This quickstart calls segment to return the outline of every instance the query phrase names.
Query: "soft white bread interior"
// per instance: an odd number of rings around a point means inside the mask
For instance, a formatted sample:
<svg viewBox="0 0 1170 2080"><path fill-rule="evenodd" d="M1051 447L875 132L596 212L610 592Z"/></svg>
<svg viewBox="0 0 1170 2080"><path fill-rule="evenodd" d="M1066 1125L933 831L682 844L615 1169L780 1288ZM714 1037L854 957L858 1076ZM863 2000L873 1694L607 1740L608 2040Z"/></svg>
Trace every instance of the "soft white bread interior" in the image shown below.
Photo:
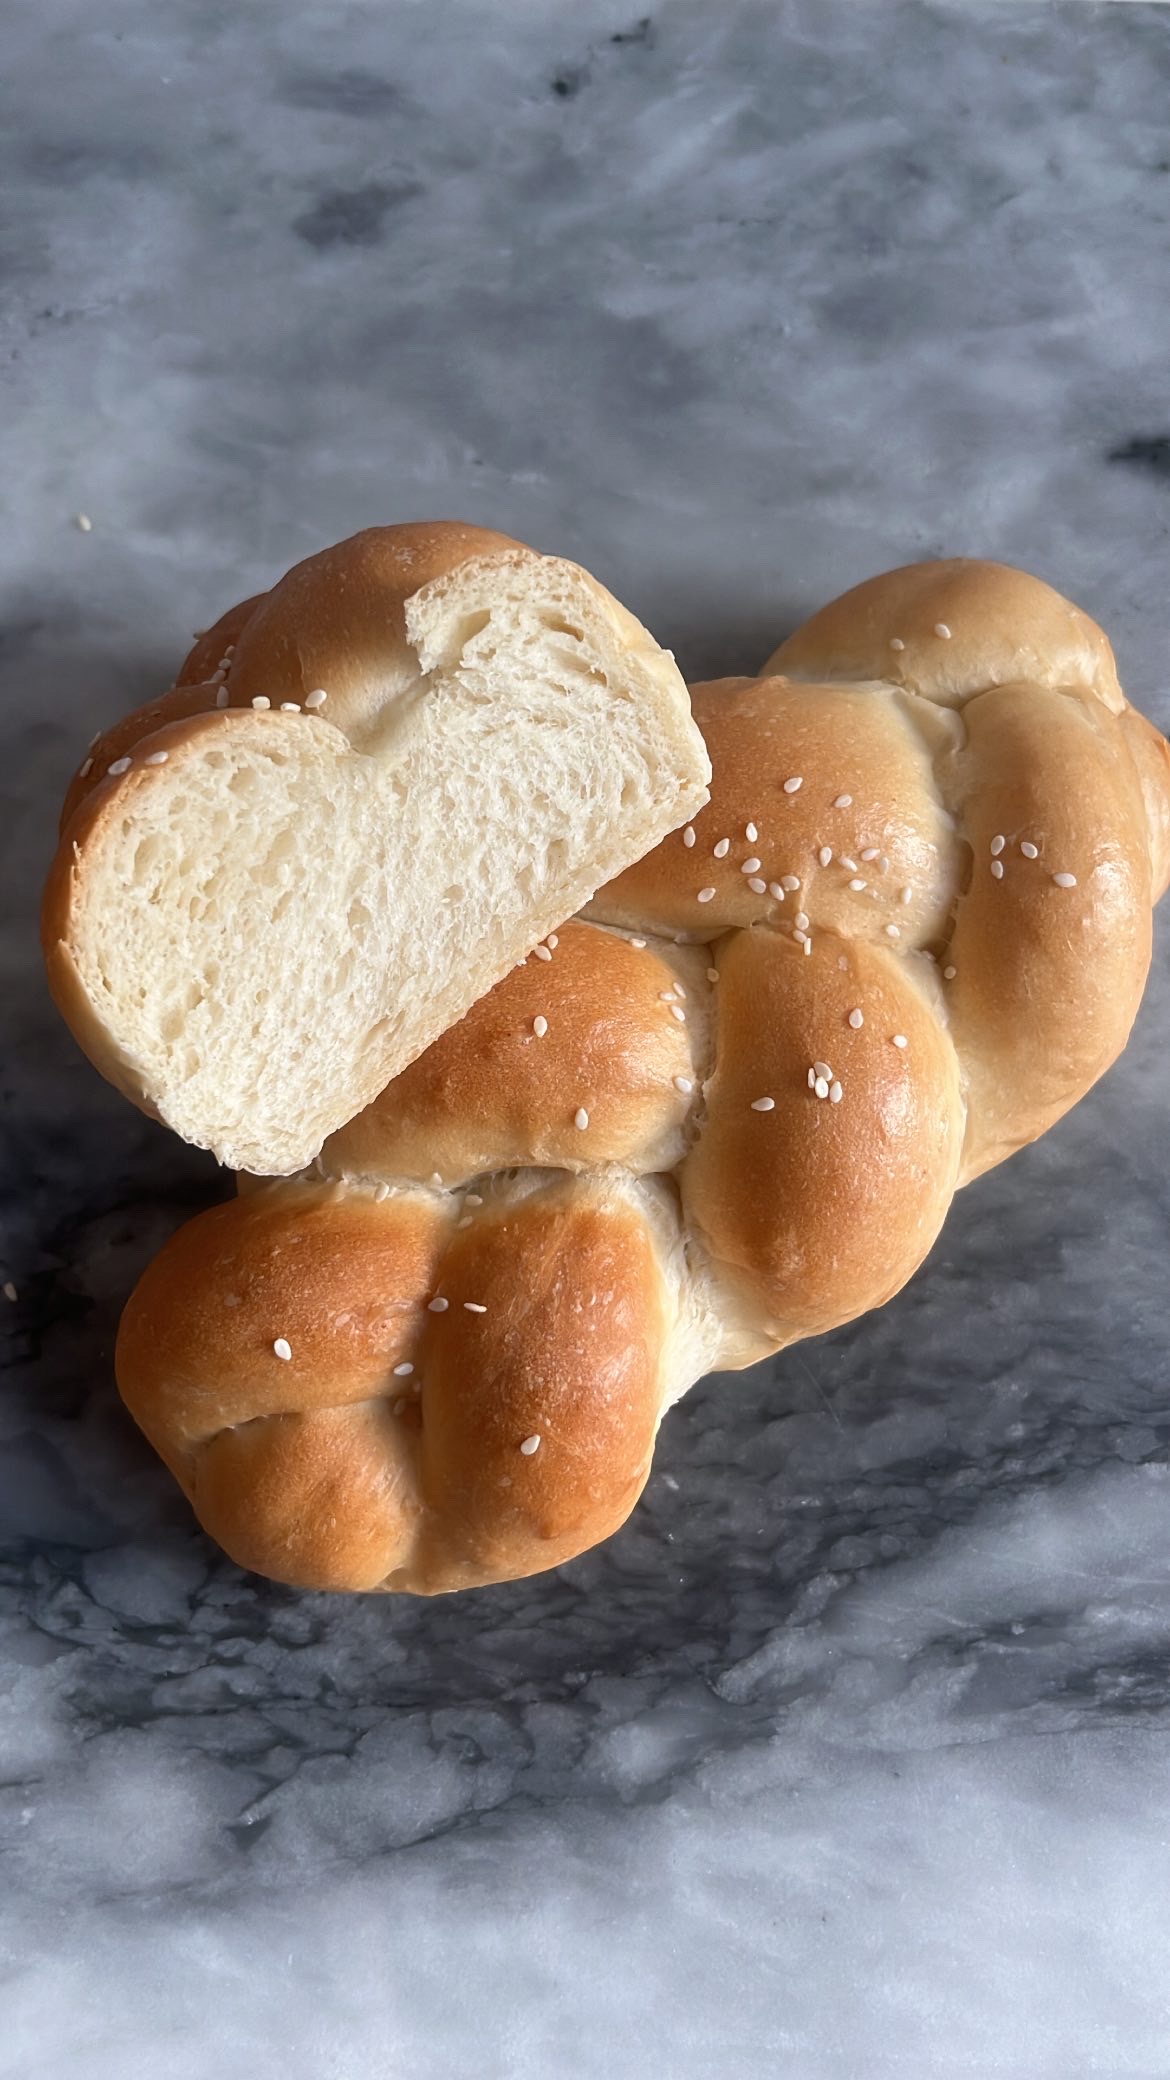
<svg viewBox="0 0 1170 2080"><path fill-rule="evenodd" d="M54 995L83 1048L128 1096L231 1166L278 1175L294 1172L551 929L706 801L710 766L674 661L596 582L575 566L468 528L373 529L298 567L240 622L209 683L187 684L117 727L79 774L44 906L45 954Z"/></svg>

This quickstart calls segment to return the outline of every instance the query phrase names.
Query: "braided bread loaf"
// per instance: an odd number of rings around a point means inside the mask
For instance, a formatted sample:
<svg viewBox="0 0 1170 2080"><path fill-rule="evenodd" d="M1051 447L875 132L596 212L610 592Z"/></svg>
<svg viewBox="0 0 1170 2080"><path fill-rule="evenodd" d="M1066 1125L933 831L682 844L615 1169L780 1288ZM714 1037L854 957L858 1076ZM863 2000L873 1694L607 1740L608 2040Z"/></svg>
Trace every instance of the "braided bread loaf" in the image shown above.
<svg viewBox="0 0 1170 2080"><path fill-rule="evenodd" d="M931 1248L955 1189L1045 1130L1085 1092L1124 1046L1149 966L1152 904L1170 874L1170 753L1120 693L1106 637L1038 580L998 566L962 561L911 567L864 584L819 614L770 657L762 676L695 687L694 708L714 765L710 803L543 943L328 1142L312 1174L257 1183L182 1228L147 1270L125 1311L116 1358L122 1394L211 1532L240 1563L296 1585L431 1593L530 1574L584 1550L622 1523L646 1480L660 1416L705 1369L740 1366L884 1302Z"/></svg>

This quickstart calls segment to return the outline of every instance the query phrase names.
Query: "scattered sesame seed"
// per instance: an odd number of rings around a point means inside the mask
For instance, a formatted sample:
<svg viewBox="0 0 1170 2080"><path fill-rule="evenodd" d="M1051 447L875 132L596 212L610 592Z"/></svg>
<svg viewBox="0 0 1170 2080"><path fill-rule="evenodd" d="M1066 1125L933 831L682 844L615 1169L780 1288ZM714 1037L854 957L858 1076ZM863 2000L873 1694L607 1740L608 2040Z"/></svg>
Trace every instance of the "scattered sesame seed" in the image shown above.
<svg viewBox="0 0 1170 2080"><path fill-rule="evenodd" d="M801 911L797 911L794 921L795 927L800 930L807 932L810 924L810 920L806 912Z"/></svg>
<svg viewBox="0 0 1170 2080"><path fill-rule="evenodd" d="M376 1203L383 1203L390 1195L391 1186L387 1183L383 1182L378 1184L375 1190L374 1196Z"/></svg>
<svg viewBox="0 0 1170 2080"><path fill-rule="evenodd" d="M211 675L210 683L217 684L226 678L226 672L222 665L215 669Z"/></svg>
<svg viewBox="0 0 1170 2080"><path fill-rule="evenodd" d="M829 1085L827 1080L821 1076L816 1076L814 1080L814 1091L817 1098L823 1100L828 1096Z"/></svg>
<svg viewBox="0 0 1170 2080"><path fill-rule="evenodd" d="M741 863L740 872L746 875L758 874L761 864L760 859L753 854Z"/></svg>
<svg viewBox="0 0 1170 2080"><path fill-rule="evenodd" d="M908 1039L904 1034L896 1033L892 1038L892 1044L899 1049L906 1049L908 1045Z"/></svg>
<svg viewBox="0 0 1170 2080"><path fill-rule="evenodd" d="M444 1180L440 1172L436 1171L431 1174L430 1182L434 1186L442 1188Z"/></svg>
<svg viewBox="0 0 1170 2080"><path fill-rule="evenodd" d="M799 790L803 783L803 776L795 775L784 780L783 791L788 794L793 794Z"/></svg>
<svg viewBox="0 0 1170 2080"><path fill-rule="evenodd" d="M800 891L801 881L799 877L789 874L780 876L780 884L783 890L789 893Z"/></svg>
<svg viewBox="0 0 1170 2080"><path fill-rule="evenodd" d="M879 848L874 845L863 850L860 855L862 862L869 863L878 858L879 854Z"/></svg>
<svg viewBox="0 0 1170 2080"><path fill-rule="evenodd" d="M775 1108L775 1100L769 1096L765 1096L752 1101L750 1109L757 1112L769 1112Z"/></svg>
<svg viewBox="0 0 1170 2080"><path fill-rule="evenodd" d="M806 937L804 944L804 954L811 957L812 945L811 937Z"/></svg>
<svg viewBox="0 0 1170 2080"><path fill-rule="evenodd" d="M270 698L266 696L260 695L252 698L251 705L254 710L263 711L269 710L271 706Z"/></svg>
<svg viewBox="0 0 1170 2080"><path fill-rule="evenodd" d="M767 890L767 884L761 877L752 877L748 882L748 886L751 891L758 895L763 895Z"/></svg>
<svg viewBox="0 0 1170 2080"><path fill-rule="evenodd" d="M724 838L716 843L713 849L713 856L718 859L725 858L730 849L730 839Z"/></svg>
<svg viewBox="0 0 1170 2080"><path fill-rule="evenodd" d="M950 639L952 633L950 627L942 622L934 624L934 632L940 639Z"/></svg>
<svg viewBox="0 0 1170 2080"><path fill-rule="evenodd" d="M485 1304L466 1301L462 1304L466 1311L481 1315L487 1313L487 1308Z"/></svg>
<svg viewBox="0 0 1170 2080"><path fill-rule="evenodd" d="M537 1015L533 1021L533 1032L535 1037L542 1038L547 1034L548 1028L548 1020L542 1015Z"/></svg>
<svg viewBox="0 0 1170 2080"><path fill-rule="evenodd" d="M913 888L909 885L904 885L900 892L900 902L904 905L909 905L913 898Z"/></svg>
<svg viewBox="0 0 1170 2080"><path fill-rule="evenodd" d="M659 1001L669 1004L675 1001L675 992L672 986L671 988L659 993Z"/></svg>
<svg viewBox="0 0 1170 2080"><path fill-rule="evenodd" d="M401 1416L405 1411L408 1403L404 1397L400 1397L393 1403L393 1413L397 1416Z"/></svg>
<svg viewBox="0 0 1170 2080"><path fill-rule="evenodd" d="M809 1089L814 1089L816 1081L816 1069L810 1066L807 1073L807 1083Z"/></svg>
<svg viewBox="0 0 1170 2080"><path fill-rule="evenodd" d="M1035 860L1039 855L1039 849L1032 841L1021 841L1019 849L1022 855L1029 860Z"/></svg>
<svg viewBox="0 0 1170 2080"><path fill-rule="evenodd" d="M819 865L824 868L831 864L833 855L831 847L823 846L819 849L817 857Z"/></svg>
<svg viewBox="0 0 1170 2080"><path fill-rule="evenodd" d="M803 946L808 943L807 934L803 928L796 927L793 931L793 937L795 941Z"/></svg>
<svg viewBox="0 0 1170 2080"><path fill-rule="evenodd" d="M519 1447L522 1454L526 1456L531 1456L535 1454L541 1443L541 1438L539 1434L533 1434L522 1441Z"/></svg>
<svg viewBox="0 0 1170 2080"><path fill-rule="evenodd" d="M687 996L687 992L684 986L680 982L676 981L673 986L675 995L680 999L685 1000Z"/></svg>
<svg viewBox="0 0 1170 2080"><path fill-rule="evenodd" d="M904 651L905 647L905 643L902 638L895 637L890 639L889 647L896 652Z"/></svg>
<svg viewBox="0 0 1170 2080"><path fill-rule="evenodd" d="M819 1077L831 1081L833 1073L831 1066L825 1062L817 1060L813 1063L814 1078Z"/></svg>
<svg viewBox="0 0 1170 2080"><path fill-rule="evenodd" d="M856 1007L848 1013L848 1025L856 1031L864 1026L864 1015L860 1007Z"/></svg>
<svg viewBox="0 0 1170 2080"><path fill-rule="evenodd" d="M550 950L555 950L559 942L559 938L556 932L546 935L546 943Z"/></svg>
<svg viewBox="0 0 1170 2080"><path fill-rule="evenodd" d="M576 1111L574 1118L574 1125L579 1130L586 1130L589 1124L589 1113L583 1106Z"/></svg>
<svg viewBox="0 0 1170 2080"><path fill-rule="evenodd" d="M287 1339L280 1337L273 1342L273 1351L276 1357L283 1361L291 1361L292 1355L292 1349Z"/></svg>
<svg viewBox="0 0 1170 2080"><path fill-rule="evenodd" d="M1053 874L1052 879L1056 886L1063 889L1068 889L1077 886L1077 876L1068 872L1060 872Z"/></svg>
<svg viewBox="0 0 1170 2080"><path fill-rule="evenodd" d="M4 1297L11 1303L16 1303L18 1299L18 1292L15 1284L11 1281L6 1281L2 1288Z"/></svg>
<svg viewBox="0 0 1170 2080"><path fill-rule="evenodd" d="M83 763L79 771L79 777L86 778L92 769L94 761L91 757L87 757Z"/></svg>
<svg viewBox="0 0 1170 2080"><path fill-rule="evenodd" d="M472 1192L468 1192L465 1196L465 1203L470 1206L481 1207L484 1202L482 1195Z"/></svg>
<svg viewBox="0 0 1170 2080"><path fill-rule="evenodd" d="M1002 879L1004 874L1004 868L1001 860L996 859L991 862L991 873L993 877L998 880Z"/></svg>
<svg viewBox="0 0 1170 2080"><path fill-rule="evenodd" d="M687 849L693 848L696 842L696 834L694 828L689 825L684 829L682 836L682 842Z"/></svg>
<svg viewBox="0 0 1170 2080"><path fill-rule="evenodd" d="M853 797L847 793L842 793L837 796L832 805L836 808L843 809L852 805Z"/></svg>
<svg viewBox="0 0 1170 2080"><path fill-rule="evenodd" d="M954 979L957 973L956 966L949 965L943 968L943 978L948 981Z"/></svg>
<svg viewBox="0 0 1170 2080"><path fill-rule="evenodd" d="M405 1377L409 1376L413 1373L414 1369L413 1363L409 1361L404 1361L393 1367L393 1374L397 1377Z"/></svg>
<svg viewBox="0 0 1170 2080"><path fill-rule="evenodd" d="M108 775L119 776L128 770L132 762L130 756L124 756L113 762L108 769Z"/></svg>
<svg viewBox="0 0 1170 2080"><path fill-rule="evenodd" d="M89 741L87 748L91 750L96 746L102 734L100 730L95 732Z"/></svg>
<svg viewBox="0 0 1170 2080"><path fill-rule="evenodd" d="M712 885L701 889L697 893L697 901L703 905L713 900L716 894L716 890Z"/></svg>
<svg viewBox="0 0 1170 2080"><path fill-rule="evenodd" d="M990 852L992 857L996 857L1002 853L1005 847L1006 840L1003 834L998 834L992 838L990 845Z"/></svg>
<svg viewBox="0 0 1170 2080"><path fill-rule="evenodd" d="M686 1012L677 1003L670 1005L670 1012L677 1022L682 1023L686 1023Z"/></svg>
<svg viewBox="0 0 1170 2080"><path fill-rule="evenodd" d="M305 697L304 705L307 710L314 710L321 708L327 700L328 695L326 690L318 688L308 693Z"/></svg>
<svg viewBox="0 0 1170 2080"><path fill-rule="evenodd" d="M78 513L75 517L74 524L79 531L86 533L92 531L92 520L86 513Z"/></svg>
<svg viewBox="0 0 1170 2080"><path fill-rule="evenodd" d="M781 884L774 881L768 884L768 891L775 900L779 901L783 901L785 892Z"/></svg>
<svg viewBox="0 0 1170 2080"><path fill-rule="evenodd" d="M745 837L748 842L754 844L758 839L758 830L754 822L749 822L745 827Z"/></svg>
<svg viewBox="0 0 1170 2080"><path fill-rule="evenodd" d="M839 1104L843 1097L843 1088L839 1080L833 1080L829 1087L828 1095L830 1103L834 1105Z"/></svg>
<svg viewBox="0 0 1170 2080"><path fill-rule="evenodd" d="M647 943L644 937L631 937L628 943L633 948L639 950L645 950Z"/></svg>
<svg viewBox="0 0 1170 2080"><path fill-rule="evenodd" d="M441 1296L437 1296L428 1303L428 1311L439 1313L447 1311L450 1303L447 1298Z"/></svg>
<svg viewBox="0 0 1170 2080"><path fill-rule="evenodd" d="M844 869L848 872L853 873L857 873L857 861L850 857L845 855L839 855L839 862Z"/></svg>
<svg viewBox="0 0 1170 2080"><path fill-rule="evenodd" d="M295 702L280 702L280 712L293 712L297 713L301 712L300 704Z"/></svg>
<svg viewBox="0 0 1170 2080"><path fill-rule="evenodd" d="M167 762L169 755L166 750L160 750L146 756L145 763L151 766L159 766Z"/></svg>
<svg viewBox="0 0 1170 2080"><path fill-rule="evenodd" d="M693 1080L680 1075L673 1078L674 1086L681 1094L688 1095L693 1091Z"/></svg>
<svg viewBox="0 0 1170 2080"><path fill-rule="evenodd" d="M547 946L543 944L539 944L532 949L534 956L546 962L551 962L553 957L551 952Z"/></svg>
<svg viewBox="0 0 1170 2080"><path fill-rule="evenodd" d="M855 892L862 892L867 886L867 882L862 877L854 877L848 883L849 889Z"/></svg>
<svg viewBox="0 0 1170 2080"><path fill-rule="evenodd" d="M896 924L890 923L884 927L886 936L895 939L899 939L901 935L900 929Z"/></svg>
<svg viewBox="0 0 1170 2080"><path fill-rule="evenodd" d="M456 1224L457 1229L465 1229L470 1227L473 1223L474 1215L468 1214L461 1217Z"/></svg>
<svg viewBox="0 0 1170 2080"><path fill-rule="evenodd" d="M222 709L227 707L230 697L228 688L225 686L221 686L218 691L216 704L218 708Z"/></svg>

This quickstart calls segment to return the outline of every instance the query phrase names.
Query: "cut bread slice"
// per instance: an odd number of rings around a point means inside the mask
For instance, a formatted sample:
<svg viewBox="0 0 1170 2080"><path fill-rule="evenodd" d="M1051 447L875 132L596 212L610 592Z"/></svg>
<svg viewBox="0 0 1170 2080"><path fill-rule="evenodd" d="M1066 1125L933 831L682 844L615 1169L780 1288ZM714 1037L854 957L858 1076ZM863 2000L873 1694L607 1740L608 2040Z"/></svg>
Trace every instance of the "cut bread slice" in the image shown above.
<svg viewBox="0 0 1170 2080"><path fill-rule="evenodd" d="M156 704L141 735L108 767L98 746L92 784L70 818L46 891L42 926L50 982L61 1010L93 1062L134 1101L233 1167L277 1176L295 1171L543 937L705 802L710 768L679 672L638 623L578 567L511 545L470 557L453 527L454 562L413 591L406 529L375 530L329 552L331 580L313 605L312 559L262 603L257 640L244 627L229 674L193 714L188 685L169 720ZM311 610L316 686L289 688L289 659L304 655L297 624ZM362 628L350 639L351 604L337 568L361 568ZM384 581L384 655L377 659L378 572ZM337 655L338 698L329 697L326 638ZM364 649L356 688L345 680L357 642ZM443 563L430 529L424 568Z"/></svg>

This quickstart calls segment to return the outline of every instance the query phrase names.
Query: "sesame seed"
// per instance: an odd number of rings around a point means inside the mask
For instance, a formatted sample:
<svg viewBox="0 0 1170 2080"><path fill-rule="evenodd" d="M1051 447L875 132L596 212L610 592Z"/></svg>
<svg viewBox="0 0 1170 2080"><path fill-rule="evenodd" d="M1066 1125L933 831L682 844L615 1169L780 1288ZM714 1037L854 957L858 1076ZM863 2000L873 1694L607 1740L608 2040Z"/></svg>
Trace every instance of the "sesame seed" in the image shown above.
<svg viewBox="0 0 1170 2080"><path fill-rule="evenodd" d="M694 828L688 825L684 830L682 836L682 842L687 849L693 848L696 842L696 834Z"/></svg>
<svg viewBox="0 0 1170 2080"><path fill-rule="evenodd" d="M383 1182L378 1184L375 1190L374 1196L376 1203L383 1203L390 1195L390 1187L388 1183Z"/></svg>
<svg viewBox="0 0 1170 2080"><path fill-rule="evenodd" d="M102 734L100 730L95 732L89 741L87 748L91 750L96 746Z"/></svg>
<svg viewBox="0 0 1170 2080"><path fill-rule="evenodd" d="M287 1339L280 1337L273 1342L273 1351L276 1357L284 1362L291 1361L292 1349Z"/></svg>
<svg viewBox="0 0 1170 2080"><path fill-rule="evenodd" d="M405 1377L409 1376L413 1373L414 1369L413 1363L409 1361L404 1361L393 1367L393 1374L397 1377Z"/></svg>
<svg viewBox="0 0 1170 2080"><path fill-rule="evenodd" d="M754 822L749 822L745 827L745 837L748 842L754 844L758 839L758 831Z"/></svg>
<svg viewBox="0 0 1170 2080"><path fill-rule="evenodd" d="M1068 889L1077 886L1077 877L1069 872L1060 872L1053 874L1052 879L1056 886L1063 889Z"/></svg>
<svg viewBox="0 0 1170 2080"><path fill-rule="evenodd" d="M908 1039L904 1034L896 1033L892 1038L892 1044L899 1049L905 1049L908 1045Z"/></svg>
<svg viewBox="0 0 1170 2080"><path fill-rule="evenodd" d="M998 880L1002 879L1004 874L1004 868L1001 860L996 859L991 862L991 873L993 877Z"/></svg>
<svg viewBox="0 0 1170 2080"><path fill-rule="evenodd" d="M793 931L793 937L797 943L805 946L808 942L807 934L803 928L795 927Z"/></svg>
<svg viewBox="0 0 1170 2080"><path fill-rule="evenodd" d="M589 1113L583 1106L576 1111L574 1118L574 1125L579 1130L584 1130L588 1128L589 1122Z"/></svg>
<svg viewBox="0 0 1170 2080"><path fill-rule="evenodd" d="M996 857L1004 851L1006 841L1003 834L998 834L992 838L990 845L990 852L992 857Z"/></svg>
<svg viewBox="0 0 1170 2080"><path fill-rule="evenodd" d="M280 712L293 712L297 713L301 712L300 704L295 702L280 702Z"/></svg>
<svg viewBox="0 0 1170 2080"><path fill-rule="evenodd" d="M879 861L880 870L884 872L888 871L890 864L888 856L882 855Z"/></svg>
<svg viewBox="0 0 1170 2080"><path fill-rule="evenodd" d="M479 1207L483 1205L484 1201L482 1195L472 1192L468 1192L465 1196L465 1203L470 1206Z"/></svg>
<svg viewBox="0 0 1170 2080"><path fill-rule="evenodd" d="M555 950L559 942L559 936L555 933L551 933L546 936L546 943L550 950Z"/></svg>
<svg viewBox="0 0 1170 2080"><path fill-rule="evenodd" d="M697 892L697 901L703 905L713 900L716 894L716 889L712 886L708 886L701 889Z"/></svg>
<svg viewBox="0 0 1170 2080"><path fill-rule="evenodd" d="M686 1012L677 1004L672 1004L670 1007L671 1014L678 1023L686 1023Z"/></svg>
<svg viewBox="0 0 1170 2080"><path fill-rule="evenodd" d="M1029 860L1035 860L1039 855L1039 849L1032 841L1021 841L1019 849L1022 855Z"/></svg>
<svg viewBox="0 0 1170 2080"><path fill-rule="evenodd" d="M807 932L809 928L810 920L806 912L800 911L796 914L794 921L795 927L803 931Z"/></svg>
<svg viewBox="0 0 1170 2080"><path fill-rule="evenodd" d="M439 1313L447 1311L449 1307L449 1300L441 1296L437 1296L428 1303L428 1311Z"/></svg>
<svg viewBox="0 0 1170 2080"><path fill-rule="evenodd" d="M222 681L226 676L226 672L221 663L212 673L209 683L216 684Z"/></svg>
<svg viewBox="0 0 1170 2080"><path fill-rule="evenodd" d="M839 1080L833 1080L829 1087L828 1095L830 1103L834 1105L839 1104L843 1097L843 1088Z"/></svg>
<svg viewBox="0 0 1170 2080"><path fill-rule="evenodd" d="M942 622L934 624L934 633L940 638L946 640L950 639L952 633L949 626Z"/></svg>
<svg viewBox="0 0 1170 2080"><path fill-rule="evenodd" d="M847 808L852 805L853 797L847 793L842 793L835 798L832 806L839 809Z"/></svg>
<svg viewBox="0 0 1170 2080"><path fill-rule="evenodd" d="M783 791L788 794L793 794L799 790L803 783L803 776L795 775L784 780Z"/></svg>
<svg viewBox="0 0 1170 2080"><path fill-rule="evenodd" d="M954 979L957 973L956 966L950 965L943 968L943 979L950 980Z"/></svg>
<svg viewBox="0 0 1170 2080"><path fill-rule="evenodd" d="M674 1087L682 1094L689 1095L693 1090L693 1080L680 1075L673 1078Z"/></svg>
<svg viewBox="0 0 1170 2080"><path fill-rule="evenodd" d="M78 513L75 517L75 525L78 530L84 533L92 531L92 520L86 513Z"/></svg>
<svg viewBox="0 0 1170 2080"><path fill-rule="evenodd" d="M442 1188L444 1180L440 1172L436 1171L431 1174L430 1182L434 1186Z"/></svg>
<svg viewBox="0 0 1170 2080"><path fill-rule="evenodd" d="M856 1007L848 1013L848 1025L856 1031L864 1026L864 1015L860 1007Z"/></svg>
<svg viewBox="0 0 1170 2080"><path fill-rule="evenodd" d="M899 652L904 651L905 647L905 643L902 638L895 637L890 639L889 647L894 651Z"/></svg>
<svg viewBox="0 0 1170 2080"><path fill-rule="evenodd" d="M811 957L812 945L811 937L807 937L804 942L804 954Z"/></svg>
<svg viewBox="0 0 1170 2080"><path fill-rule="evenodd" d="M465 1229L470 1227L473 1223L474 1215L468 1214L460 1218L456 1225L457 1229Z"/></svg>
<svg viewBox="0 0 1170 2080"><path fill-rule="evenodd" d="M867 886L866 880L860 877L854 877L848 883L849 889L854 892L862 892Z"/></svg>
<svg viewBox="0 0 1170 2080"><path fill-rule="evenodd" d="M913 888L909 885L904 885L900 892L900 902L904 905L909 905L913 898Z"/></svg>
<svg viewBox="0 0 1170 2080"><path fill-rule="evenodd" d="M706 972L708 981L714 984L719 981L719 971L713 967L709 967Z"/></svg>
<svg viewBox="0 0 1170 2080"><path fill-rule="evenodd" d="M466 1311L481 1315L487 1313L487 1308L485 1304L466 1301L462 1304Z"/></svg>
<svg viewBox="0 0 1170 2080"><path fill-rule="evenodd" d="M535 1037L542 1038L547 1034L548 1028L548 1020L542 1015L537 1015L533 1021L533 1032Z"/></svg>
<svg viewBox="0 0 1170 2080"><path fill-rule="evenodd" d="M643 937L631 937L628 943L633 948L640 950L646 949L647 942Z"/></svg>
<svg viewBox="0 0 1170 2080"><path fill-rule="evenodd" d="M874 845L863 850L860 855L862 861L868 863L878 858L879 854L879 848Z"/></svg>
<svg viewBox="0 0 1170 2080"><path fill-rule="evenodd" d="M900 929L896 924L890 923L884 927L886 936L895 939L899 939L901 935Z"/></svg>
<svg viewBox="0 0 1170 2080"><path fill-rule="evenodd" d="M829 1085L827 1080L821 1076L814 1077L814 1091L817 1098L823 1100L828 1096Z"/></svg>
<svg viewBox="0 0 1170 2080"><path fill-rule="evenodd" d="M541 1443L541 1438L539 1434L533 1434L522 1441L519 1447L522 1454L526 1456L531 1456L535 1454Z"/></svg>
<svg viewBox="0 0 1170 2080"><path fill-rule="evenodd" d="M659 1000L668 1004L675 1002L675 992L673 987L669 989L659 993Z"/></svg>
<svg viewBox="0 0 1170 2080"><path fill-rule="evenodd" d="M94 761L91 757L87 757L83 763L79 771L79 777L86 778L92 769Z"/></svg>
<svg viewBox="0 0 1170 2080"><path fill-rule="evenodd" d="M724 838L716 843L713 849L713 856L718 859L725 858L730 849L730 839Z"/></svg>
<svg viewBox="0 0 1170 2080"><path fill-rule="evenodd" d="M532 949L534 956L546 962L551 962L553 957L551 952L547 946L543 944L539 944Z"/></svg>
<svg viewBox="0 0 1170 2080"><path fill-rule="evenodd" d="M167 751L163 750L147 755L145 762L146 764L152 766L159 766L167 762L169 755Z"/></svg>
<svg viewBox="0 0 1170 2080"><path fill-rule="evenodd" d="M746 875L758 874L761 864L760 859L754 854L741 863L740 872Z"/></svg>
<svg viewBox="0 0 1170 2080"><path fill-rule="evenodd" d="M775 881L768 884L768 891L775 900L780 901L784 901L784 889L780 883Z"/></svg>
<svg viewBox="0 0 1170 2080"><path fill-rule="evenodd" d="M850 857L845 855L839 855L839 862L847 872L853 873L857 873L857 861Z"/></svg>
<svg viewBox="0 0 1170 2080"><path fill-rule="evenodd" d="M11 1281L6 1281L3 1286L2 1290L5 1298L11 1303L16 1303L18 1299L18 1292L15 1284Z"/></svg>
<svg viewBox="0 0 1170 2080"><path fill-rule="evenodd" d="M762 1113L769 1112L775 1108L775 1100L770 1095L751 1101L751 1110Z"/></svg>
<svg viewBox="0 0 1170 2080"><path fill-rule="evenodd" d="M326 690L318 688L308 693L305 697L304 705L306 709L313 710L321 708L327 700L328 695Z"/></svg>
<svg viewBox="0 0 1170 2080"><path fill-rule="evenodd" d="M819 865L824 868L831 864L833 855L831 847L823 846L819 849L817 857Z"/></svg>
<svg viewBox="0 0 1170 2080"><path fill-rule="evenodd" d="M393 1403L393 1413L397 1416L401 1416L405 1411L408 1403L404 1397L400 1397Z"/></svg>
<svg viewBox="0 0 1170 2080"><path fill-rule="evenodd" d="M266 711L270 709L271 703L269 697L261 695L252 698L251 705L254 710L261 711Z"/></svg>
<svg viewBox="0 0 1170 2080"><path fill-rule="evenodd" d="M816 1069L810 1066L807 1075L807 1083L810 1090L815 1088L816 1078Z"/></svg>
<svg viewBox="0 0 1170 2080"><path fill-rule="evenodd" d="M761 877L752 877L748 882L748 886L751 891L758 895L763 895L767 890L767 884Z"/></svg>
<svg viewBox="0 0 1170 2080"><path fill-rule="evenodd" d="M819 1077L828 1080L832 1079L833 1072L831 1066L825 1062L817 1060L813 1064L814 1078Z"/></svg>
<svg viewBox="0 0 1170 2080"><path fill-rule="evenodd" d="M780 884L783 890L789 893L800 891L801 886L800 878L789 874L780 876Z"/></svg>
<svg viewBox="0 0 1170 2080"><path fill-rule="evenodd" d="M674 994L680 999L685 1001L687 994L685 987L680 982L676 981L673 986Z"/></svg>
<svg viewBox="0 0 1170 2080"><path fill-rule="evenodd" d="M113 762L108 769L109 775L118 776L126 772L132 763L130 756L124 756Z"/></svg>
<svg viewBox="0 0 1170 2080"><path fill-rule="evenodd" d="M227 707L230 697L228 687L222 686L218 689L216 703L217 707L222 709Z"/></svg>

